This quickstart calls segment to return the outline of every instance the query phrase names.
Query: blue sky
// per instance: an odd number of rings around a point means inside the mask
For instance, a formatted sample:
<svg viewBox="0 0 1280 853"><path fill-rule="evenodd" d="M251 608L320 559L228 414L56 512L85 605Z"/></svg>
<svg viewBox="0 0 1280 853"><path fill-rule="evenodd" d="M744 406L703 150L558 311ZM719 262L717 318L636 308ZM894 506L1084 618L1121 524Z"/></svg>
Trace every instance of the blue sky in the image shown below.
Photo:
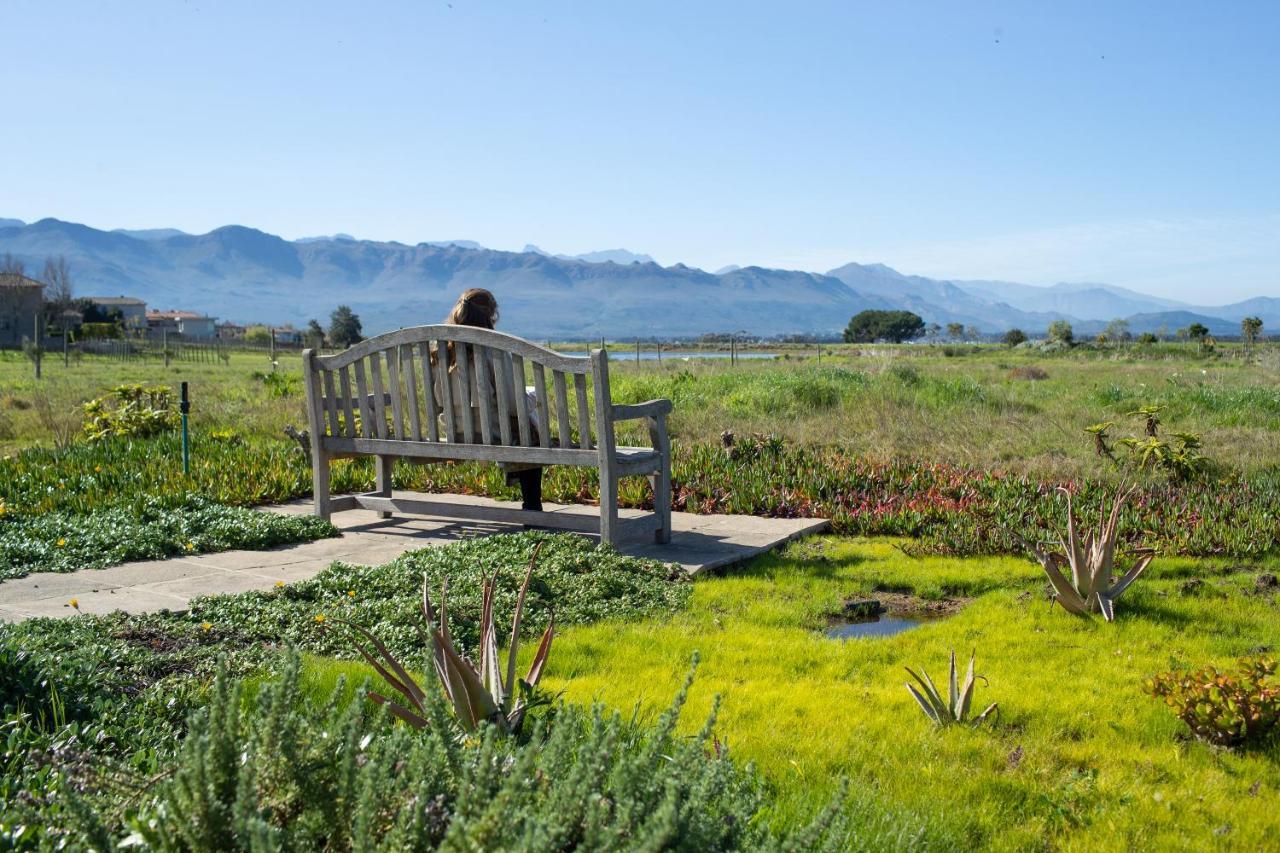
<svg viewBox="0 0 1280 853"><path fill-rule="evenodd" d="M49 215L106 228L177 227L196 233L233 222L292 237L338 232L405 242L465 238L508 250L532 243L560 253L622 247L710 269L732 263L823 270L851 261L884 262L911 274L1030 281L1104 281L1198 302L1218 302L1280 291L1280 2L1051 3L449 2L388 3L0 1L0 85L9 122L0 136L0 215L32 220Z"/></svg>

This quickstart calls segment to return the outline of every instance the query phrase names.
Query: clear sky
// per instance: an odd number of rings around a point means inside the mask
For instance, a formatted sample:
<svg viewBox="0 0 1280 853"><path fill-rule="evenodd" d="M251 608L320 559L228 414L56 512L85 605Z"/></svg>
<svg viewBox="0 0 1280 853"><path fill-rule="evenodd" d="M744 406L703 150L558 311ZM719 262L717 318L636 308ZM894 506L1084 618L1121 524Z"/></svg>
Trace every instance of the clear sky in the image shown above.
<svg viewBox="0 0 1280 853"><path fill-rule="evenodd" d="M0 134L0 215L28 220L51 216L106 228L178 227L195 233L233 222L292 237L338 232L405 242L465 238L508 250L532 243L560 253L622 247L712 270L731 263L822 270L850 261L883 262L909 273L1031 282L1103 281L1206 304L1280 292L1280 2L767 2L474 2L352 3L204 0L85 2L0 0L0 91L6 120Z"/></svg>

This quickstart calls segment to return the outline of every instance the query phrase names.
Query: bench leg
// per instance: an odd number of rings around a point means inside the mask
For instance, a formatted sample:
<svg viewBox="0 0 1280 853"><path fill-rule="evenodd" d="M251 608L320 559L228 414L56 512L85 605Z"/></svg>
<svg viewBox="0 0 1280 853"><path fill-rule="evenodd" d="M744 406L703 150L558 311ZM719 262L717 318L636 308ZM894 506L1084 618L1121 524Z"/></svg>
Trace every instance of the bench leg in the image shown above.
<svg viewBox="0 0 1280 853"><path fill-rule="evenodd" d="M615 473L604 468L600 473L600 540L602 544L616 545L619 537L618 494L618 481Z"/></svg>
<svg viewBox="0 0 1280 853"><path fill-rule="evenodd" d="M313 450L312 454L314 515L328 521L331 515L330 504L330 467L329 460L326 454L317 450Z"/></svg>
<svg viewBox="0 0 1280 853"><path fill-rule="evenodd" d="M377 456L376 461L376 492L383 497L392 497L392 489L394 462L394 457L384 456ZM378 515L384 519L389 519L393 514L389 511L381 511Z"/></svg>
<svg viewBox="0 0 1280 853"><path fill-rule="evenodd" d="M671 498L672 494L669 461L665 459L659 472L649 477L654 494L655 512L658 518L659 525L654 534L655 543L666 544L671 541Z"/></svg>

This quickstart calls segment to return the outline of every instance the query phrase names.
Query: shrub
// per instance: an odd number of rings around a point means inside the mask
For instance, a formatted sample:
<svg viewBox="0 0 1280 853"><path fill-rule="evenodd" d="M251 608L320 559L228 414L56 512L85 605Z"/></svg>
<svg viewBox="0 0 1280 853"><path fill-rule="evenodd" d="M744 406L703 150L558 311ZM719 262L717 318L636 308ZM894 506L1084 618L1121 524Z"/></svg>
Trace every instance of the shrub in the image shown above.
<svg viewBox="0 0 1280 853"><path fill-rule="evenodd" d="M270 397L279 398L287 398L295 396L299 393L302 386L300 376L294 373L253 371L252 378L262 383Z"/></svg>
<svg viewBox="0 0 1280 853"><path fill-rule="evenodd" d="M1195 737L1220 746L1234 747L1259 742L1280 723L1280 684L1270 680L1276 669L1276 663L1267 657L1240 659L1238 674L1224 673L1211 666L1192 672L1171 671L1155 676L1146 683L1147 692L1165 701L1187 725Z"/></svg>
<svg viewBox="0 0 1280 853"><path fill-rule="evenodd" d="M1040 381L1049 379L1049 374L1042 367L1034 366L1022 366L1012 369L1009 374L1009 378L1012 380Z"/></svg>
<svg viewBox="0 0 1280 853"><path fill-rule="evenodd" d="M537 722L527 740L482 737L458 741L445 724L418 730L392 725L385 714L371 714L362 688L347 702L342 684L320 708L309 707L299 684L299 662L293 656L279 681L262 685L246 710L241 708L247 691L224 676L216 680L207 712L195 716L171 778L163 783L132 825L137 838L158 850L326 849L647 849L734 850L776 845L836 846L848 832L831 809L793 839L775 838L757 815L763 803L762 785L753 772L737 768L713 733L714 715L694 738L674 734L692 677L655 725L639 727L603 710L562 706ZM107 840L111 832L86 814L85 836ZM445 712L437 696L430 701L438 722Z"/></svg>
<svg viewBox="0 0 1280 853"><path fill-rule="evenodd" d="M173 430L180 421L180 415L171 405L172 390L166 386L119 385L108 394L90 401L83 406L85 417L83 429L88 438L95 441L114 436L145 437Z"/></svg>

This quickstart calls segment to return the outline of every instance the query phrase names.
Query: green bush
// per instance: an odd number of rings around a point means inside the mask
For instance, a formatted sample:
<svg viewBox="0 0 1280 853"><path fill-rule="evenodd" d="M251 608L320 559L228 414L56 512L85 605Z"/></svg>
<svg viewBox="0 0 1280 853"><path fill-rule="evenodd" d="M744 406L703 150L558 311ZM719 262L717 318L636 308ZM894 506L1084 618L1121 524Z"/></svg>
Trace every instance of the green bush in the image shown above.
<svg viewBox="0 0 1280 853"><path fill-rule="evenodd" d="M180 415L172 406L172 390L166 386L144 386L135 384L115 386L108 395L94 399L83 405L85 416L83 429L87 437L94 441L116 436L145 437L173 430L179 424Z"/></svg>
<svg viewBox="0 0 1280 853"><path fill-rule="evenodd" d="M1280 722L1280 684L1270 680L1276 669L1276 661L1260 657L1241 659L1237 674L1225 673L1212 666L1193 672L1172 671L1157 675L1147 682L1146 689L1153 696L1164 700L1178 715L1197 738L1220 746L1235 747L1261 742Z"/></svg>
<svg viewBox="0 0 1280 853"><path fill-rule="evenodd" d="M206 711L195 716L173 772L132 824L137 839L158 850L334 849L432 850L436 849L503 850L638 849L733 850L780 846L840 848L847 831L831 809L794 838L775 838L757 817L765 800L756 774L736 767L713 734L714 715L695 738L677 737L675 731L689 682L654 726L638 726L604 710L561 706L537 722L527 740L500 739L488 734L464 741L455 736L436 697L437 725L418 731L392 724L366 701L363 687L348 701L342 683L322 707L309 706L299 685L299 659L291 657L279 681L263 684L246 705L244 687L219 676ZM83 809L82 834L106 848L116 839L112 829Z"/></svg>

